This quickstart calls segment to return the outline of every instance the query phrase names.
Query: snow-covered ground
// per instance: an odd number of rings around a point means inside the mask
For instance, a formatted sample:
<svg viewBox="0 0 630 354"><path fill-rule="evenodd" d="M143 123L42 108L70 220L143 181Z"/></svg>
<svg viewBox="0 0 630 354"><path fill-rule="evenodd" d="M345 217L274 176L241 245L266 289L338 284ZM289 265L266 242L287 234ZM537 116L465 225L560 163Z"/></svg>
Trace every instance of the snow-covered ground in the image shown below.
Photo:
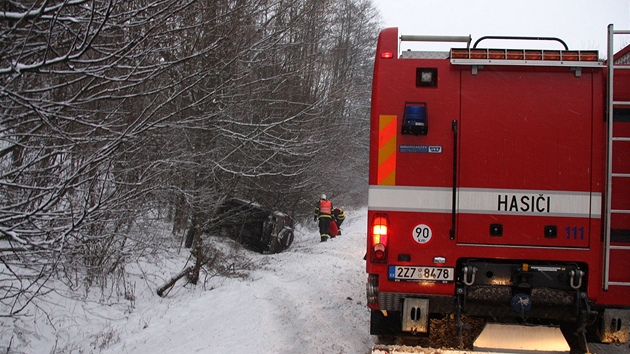
<svg viewBox="0 0 630 354"><path fill-rule="evenodd" d="M366 208L358 210L346 210L348 217L343 226L343 235L324 243L320 243L316 223L296 227L295 241L289 249L279 254L265 255L229 246L229 240L223 240L223 247L237 253L239 264L249 263L249 270L233 269L240 277L202 276L200 284L193 286L181 280L162 298L156 295L156 289L185 267L188 251L184 250L162 261L159 270L150 268L149 263L126 274L128 280L107 291L108 298L101 302L92 292L83 298L92 300L78 301L67 297L50 295L52 302L17 319L0 318L2 329L0 352L21 353L298 353L367 353L374 344L374 337L369 335L369 317L365 297L365 260Z"/></svg>

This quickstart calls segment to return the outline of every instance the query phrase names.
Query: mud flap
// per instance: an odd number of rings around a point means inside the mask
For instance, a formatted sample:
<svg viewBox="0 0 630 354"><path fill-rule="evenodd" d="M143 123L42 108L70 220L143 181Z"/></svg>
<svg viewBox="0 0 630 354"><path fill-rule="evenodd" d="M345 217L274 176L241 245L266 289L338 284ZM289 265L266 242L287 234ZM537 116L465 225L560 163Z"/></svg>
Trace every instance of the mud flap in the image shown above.
<svg viewBox="0 0 630 354"><path fill-rule="evenodd" d="M429 299L407 298L404 301L402 317L402 329L404 332L421 333L427 333L429 328Z"/></svg>
<svg viewBox="0 0 630 354"><path fill-rule="evenodd" d="M393 312L384 311L378 310L371 310L370 333L371 335L386 336L393 336L402 334L401 329L401 317L399 311Z"/></svg>
<svg viewBox="0 0 630 354"><path fill-rule="evenodd" d="M630 310L624 309L612 309L608 308L604 310L599 333L600 340L604 343L627 343L629 339Z"/></svg>

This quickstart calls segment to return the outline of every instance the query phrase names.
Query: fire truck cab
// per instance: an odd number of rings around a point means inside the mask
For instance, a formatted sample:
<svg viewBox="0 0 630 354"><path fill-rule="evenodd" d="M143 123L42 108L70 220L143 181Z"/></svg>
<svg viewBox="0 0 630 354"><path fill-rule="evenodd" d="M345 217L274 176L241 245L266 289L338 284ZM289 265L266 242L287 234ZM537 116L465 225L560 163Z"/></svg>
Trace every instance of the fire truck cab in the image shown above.
<svg viewBox="0 0 630 354"><path fill-rule="evenodd" d="M601 340L627 342L630 317L630 122L630 70L630 45L604 61L595 50L569 50L561 39L519 37L512 40L554 40L559 49L500 49L480 47L486 36L472 45L470 36L456 37L400 35L396 28L386 28L379 35L374 69L371 114L367 254L366 258L368 306L371 310L371 333L377 335L403 335L428 333L430 316L448 314L521 319L561 319L585 324L596 317ZM446 41L463 43L447 52L401 51L400 42ZM615 31L609 26L609 48Z"/></svg>

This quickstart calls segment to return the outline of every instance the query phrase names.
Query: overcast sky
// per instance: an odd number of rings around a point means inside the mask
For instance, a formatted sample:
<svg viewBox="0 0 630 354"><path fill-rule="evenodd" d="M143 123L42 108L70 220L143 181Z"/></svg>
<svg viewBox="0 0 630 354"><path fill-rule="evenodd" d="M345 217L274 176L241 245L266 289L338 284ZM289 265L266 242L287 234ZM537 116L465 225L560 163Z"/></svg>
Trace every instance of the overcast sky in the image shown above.
<svg viewBox="0 0 630 354"><path fill-rule="evenodd" d="M399 34L450 35L472 35L473 42L481 37L490 35L515 36L558 37L565 41L570 49L598 49L601 57L606 56L607 40L607 27L611 22L617 30L630 30L630 0L372 0L380 11L385 27L399 27ZM615 49L617 50L630 43L630 36L615 36ZM544 46L535 46L541 48L562 49L558 43L548 43ZM480 47L500 47L494 42L483 41ZM460 46L452 43L445 48Z"/></svg>

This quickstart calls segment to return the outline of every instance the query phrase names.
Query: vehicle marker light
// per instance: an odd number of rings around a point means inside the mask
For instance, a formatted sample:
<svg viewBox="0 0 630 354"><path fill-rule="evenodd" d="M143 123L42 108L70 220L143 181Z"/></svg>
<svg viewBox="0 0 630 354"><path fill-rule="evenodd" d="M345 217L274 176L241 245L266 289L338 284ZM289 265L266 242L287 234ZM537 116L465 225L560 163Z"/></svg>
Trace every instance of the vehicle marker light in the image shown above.
<svg viewBox="0 0 630 354"><path fill-rule="evenodd" d="M469 59L469 50L467 49L458 49L455 48L451 49L451 58L454 59Z"/></svg>
<svg viewBox="0 0 630 354"><path fill-rule="evenodd" d="M470 58L473 59L486 59L486 50L472 49L470 51Z"/></svg>
<svg viewBox="0 0 630 354"><path fill-rule="evenodd" d="M557 61L561 60L561 53L560 51L548 50L549 51L544 51L543 56L543 60L548 60Z"/></svg>
<svg viewBox="0 0 630 354"><path fill-rule="evenodd" d="M394 57L392 52L382 52L381 54L381 58L384 59L392 59Z"/></svg>
<svg viewBox="0 0 630 354"><path fill-rule="evenodd" d="M507 50L506 53L506 59L511 60L523 60L524 58L524 52L520 50Z"/></svg>
<svg viewBox="0 0 630 354"><path fill-rule="evenodd" d="M598 59L598 52L596 51L580 51L580 60L585 61L597 61Z"/></svg>
<svg viewBox="0 0 630 354"><path fill-rule="evenodd" d="M542 50L525 50L525 60L542 60L543 57Z"/></svg>
<svg viewBox="0 0 630 354"><path fill-rule="evenodd" d="M487 57L488 55L488 59L496 59L501 60L505 58L505 51L503 50L493 49L489 49L488 52Z"/></svg>
<svg viewBox="0 0 630 354"><path fill-rule="evenodd" d="M563 60L572 61L579 61L580 56L578 51L566 51L562 52L562 58Z"/></svg>

